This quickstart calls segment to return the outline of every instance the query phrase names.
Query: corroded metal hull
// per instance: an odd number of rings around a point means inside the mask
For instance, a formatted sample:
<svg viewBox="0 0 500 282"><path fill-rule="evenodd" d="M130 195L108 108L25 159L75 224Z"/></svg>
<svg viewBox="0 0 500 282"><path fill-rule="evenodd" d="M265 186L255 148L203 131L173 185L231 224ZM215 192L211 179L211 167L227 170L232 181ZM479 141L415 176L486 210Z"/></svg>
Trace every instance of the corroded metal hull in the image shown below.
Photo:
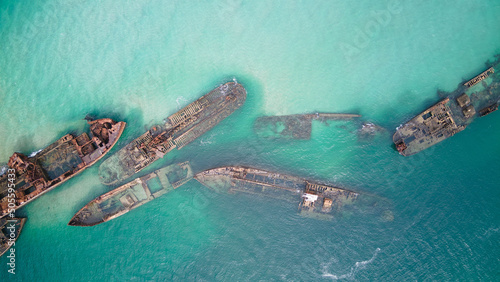
<svg viewBox="0 0 500 282"><path fill-rule="evenodd" d="M154 126L141 136L133 141L102 163L99 169L99 175L100 179L103 184L110 185L124 180L143 169L175 148L180 149L188 144L212 128L232 113L242 105L246 98L246 91L241 84L230 82L218 87L194 102L167 118L165 124Z"/></svg>
<svg viewBox="0 0 500 282"><path fill-rule="evenodd" d="M230 193L241 192L295 202L299 201L299 211L302 216L311 217L319 219L331 219L335 216L339 216L341 212L349 206L355 207L360 204L370 208L378 205L380 214L386 218L391 218L392 213L388 208L388 204L385 199L374 196L359 193L336 187L309 182L303 178L246 167L235 166L233 167L224 167L207 170L199 173L195 175L195 179L204 185L218 192Z"/></svg>
<svg viewBox="0 0 500 282"><path fill-rule="evenodd" d="M165 167L147 175L136 179L111 191L100 196L90 202L74 215L68 224L72 226L93 226L110 220L118 217L146 203L163 195L164 194L177 188L193 178L193 173L188 161L183 163L176 164Z"/></svg>
<svg viewBox="0 0 500 282"><path fill-rule="evenodd" d="M106 154L116 143L122 134L126 124L125 122L116 122L108 118L88 121L92 138L85 133L75 137L69 133L31 157L15 152L8 162L9 170L0 177L1 217L11 214L16 210L59 185L94 164ZM16 199L14 204L11 199Z"/></svg>
<svg viewBox="0 0 500 282"><path fill-rule="evenodd" d="M0 221L0 257L6 252L13 246L15 245L15 242L18 238L21 232L27 218L2 218Z"/></svg>
<svg viewBox="0 0 500 282"><path fill-rule="evenodd" d="M252 194L258 194L290 201L295 201L299 199L305 187L306 181L298 177L283 174L275 173L257 169L244 167L222 167L204 171L195 175L195 179L204 185L218 192L227 193L233 193L240 192Z"/></svg>
<svg viewBox="0 0 500 282"><path fill-rule="evenodd" d="M469 81L462 84L446 98L413 118L408 122L398 127L393 137L393 141L401 155L406 156L412 155L430 147L446 139L463 130L477 117L484 116L496 110L500 99L500 76L497 70L500 70L500 65L498 61L494 65Z"/></svg>
<svg viewBox="0 0 500 282"><path fill-rule="evenodd" d="M360 117L360 115L354 114L323 113L316 113L314 114L303 114L280 116L269 116L259 117L254 124L254 132L260 137L266 138L297 139L307 140L311 138L312 122L314 120L324 121L333 120L347 120Z"/></svg>
<svg viewBox="0 0 500 282"><path fill-rule="evenodd" d="M402 155L407 156L412 155L444 140L465 129L465 126L458 125L455 121L454 116L450 109L450 100L447 98L418 115L404 125L398 128L393 137L393 140L398 150Z"/></svg>

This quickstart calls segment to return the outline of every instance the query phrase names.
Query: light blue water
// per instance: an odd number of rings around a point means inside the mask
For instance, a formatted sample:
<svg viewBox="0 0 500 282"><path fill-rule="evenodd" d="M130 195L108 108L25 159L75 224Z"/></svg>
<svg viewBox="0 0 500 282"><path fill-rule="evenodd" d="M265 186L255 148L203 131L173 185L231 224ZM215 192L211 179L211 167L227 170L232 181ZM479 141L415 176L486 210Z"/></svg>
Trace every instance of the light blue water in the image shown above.
<svg viewBox="0 0 500 282"><path fill-rule="evenodd" d="M0 259L0 279L43 281L64 280L241 280L497 280L499 276L500 202L499 176L500 162L500 113L478 120L458 135L413 157L403 158L390 146L393 129L439 99L435 90L452 91L462 79L472 77L484 70L484 62L500 52L500 1L367 1L137 1L6 1L0 2L0 163L5 163L14 151L30 153L46 146L69 131L85 129L83 118L87 113L126 121L128 126L117 148L138 136L146 127L168 116L218 85L235 77L248 89L248 99L242 108L183 150L174 152L143 174L168 163L189 160L197 171L223 165L250 165L330 182L354 190L386 196L394 205L394 222L383 222L364 214L327 222L298 217L296 204L245 195L219 195L193 182L120 218L92 228L78 228L66 226L73 214L89 201L110 188L99 184L96 165L17 212L29 219L17 244L16 275L7 274L6 257ZM359 140L351 126L314 124L312 140L294 142L257 140L251 129L254 118L265 115L317 112L355 112L387 129L371 141Z"/></svg>

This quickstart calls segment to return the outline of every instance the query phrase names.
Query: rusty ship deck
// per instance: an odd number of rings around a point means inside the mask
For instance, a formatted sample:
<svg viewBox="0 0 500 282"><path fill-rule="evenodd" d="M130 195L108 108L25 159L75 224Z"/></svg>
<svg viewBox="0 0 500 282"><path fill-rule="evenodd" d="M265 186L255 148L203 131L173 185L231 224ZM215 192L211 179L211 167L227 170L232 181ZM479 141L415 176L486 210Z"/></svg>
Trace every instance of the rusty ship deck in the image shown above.
<svg viewBox="0 0 500 282"><path fill-rule="evenodd" d="M296 139L307 140L311 138L312 124L312 120L318 120L324 122L331 120L348 120L360 117L360 115L354 114L328 113L316 113L312 114L302 114L279 116L267 116L256 118L254 125L254 131L258 137L266 138Z"/></svg>
<svg viewBox="0 0 500 282"><path fill-rule="evenodd" d="M299 207L300 215L320 219L331 219L335 217L339 217L342 211L350 206L354 207L361 204L365 207L373 208L377 205L377 212L386 219L392 217L392 212L388 209L389 205L387 200L379 197L359 193L341 188L314 183L299 177L252 168L237 166L230 166L211 169L199 173L195 175L195 179L205 186L222 193L234 193L239 192L258 195L293 202L300 202Z"/></svg>
<svg viewBox="0 0 500 282"><path fill-rule="evenodd" d="M500 75L497 70L500 70L500 57L496 62L487 68L487 70L465 83L461 83L457 89L446 96L449 96L413 118L411 120L397 128L393 138L396 148L402 156L410 156L430 147L446 139L463 130L478 117L484 116L498 109L498 105L500 100Z"/></svg>
<svg viewBox="0 0 500 282"><path fill-rule="evenodd" d="M0 218L0 256L1 256L10 249L14 245L20 234L27 218Z"/></svg>
<svg viewBox="0 0 500 282"><path fill-rule="evenodd" d="M100 196L90 202L74 215L68 224L72 226L93 226L111 220L120 216L175 189L179 187L193 178L193 172L188 161L180 164L175 164L168 166L136 179L111 191Z"/></svg>
<svg viewBox="0 0 500 282"><path fill-rule="evenodd" d="M113 155L102 163L99 169L99 176L102 183L108 185L115 184L128 178L162 157L175 148L180 149L188 144L212 128L232 113L242 105L246 98L246 91L242 85L235 82L230 82L218 87L174 114L168 117L164 125L156 125Z"/></svg>
<svg viewBox="0 0 500 282"><path fill-rule="evenodd" d="M91 139L86 132L76 137L71 134L67 134L32 157L28 157L20 153L14 153L8 163L9 171L0 177L0 196L1 218L11 213L12 211L20 208L45 193L56 187L92 165L102 158L116 143L122 134L126 124L125 122L116 122L107 118L95 120L89 120ZM15 198L15 205L9 204L9 199ZM9 184L14 191L8 189ZM14 169L15 173L9 172Z"/></svg>

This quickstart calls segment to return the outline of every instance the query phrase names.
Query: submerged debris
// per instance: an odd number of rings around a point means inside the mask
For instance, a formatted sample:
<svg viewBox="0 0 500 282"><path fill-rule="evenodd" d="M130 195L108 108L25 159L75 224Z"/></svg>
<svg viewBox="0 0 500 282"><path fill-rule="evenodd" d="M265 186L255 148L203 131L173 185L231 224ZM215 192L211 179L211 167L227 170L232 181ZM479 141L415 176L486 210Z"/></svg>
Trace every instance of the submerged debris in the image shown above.
<svg viewBox="0 0 500 282"><path fill-rule="evenodd" d="M254 124L254 130L257 136L265 138L301 139L304 140L311 139L312 121L317 120L324 122L331 120L348 120L359 117L361 115L353 114L320 113L316 113L314 114L304 114L280 116L271 116L259 117Z"/></svg>
<svg viewBox="0 0 500 282"><path fill-rule="evenodd" d="M497 110L498 110L499 104L498 102L486 107L479 111L479 115L480 117L485 116Z"/></svg>
<svg viewBox="0 0 500 282"><path fill-rule="evenodd" d="M364 140L372 140L377 134L381 133L386 132L386 129L371 122L363 122L361 125L360 129L358 131L358 135L359 139Z"/></svg>

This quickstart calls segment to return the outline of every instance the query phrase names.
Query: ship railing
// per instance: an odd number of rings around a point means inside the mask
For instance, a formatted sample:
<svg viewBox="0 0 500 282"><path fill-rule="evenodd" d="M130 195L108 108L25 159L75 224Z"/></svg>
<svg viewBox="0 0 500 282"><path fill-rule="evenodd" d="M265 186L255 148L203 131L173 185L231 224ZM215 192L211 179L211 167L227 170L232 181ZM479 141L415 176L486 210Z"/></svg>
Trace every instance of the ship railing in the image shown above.
<svg viewBox="0 0 500 282"><path fill-rule="evenodd" d="M476 84L485 79L489 76L490 73L494 73L494 69L495 68L491 67L490 68L472 79L464 84L464 86L470 87Z"/></svg>

